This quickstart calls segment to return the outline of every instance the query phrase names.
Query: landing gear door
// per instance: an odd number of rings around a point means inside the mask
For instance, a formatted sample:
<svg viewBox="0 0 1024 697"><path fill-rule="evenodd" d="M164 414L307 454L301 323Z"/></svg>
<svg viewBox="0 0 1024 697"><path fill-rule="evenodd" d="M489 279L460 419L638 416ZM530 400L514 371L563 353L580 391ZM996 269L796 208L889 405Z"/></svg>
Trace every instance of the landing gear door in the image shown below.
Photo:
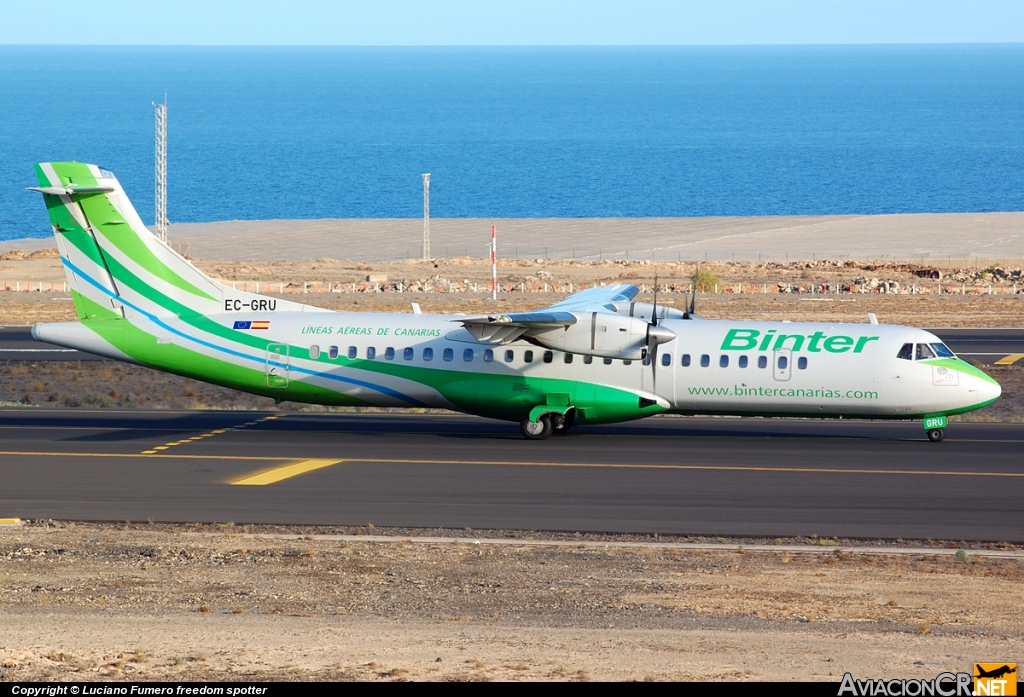
<svg viewBox="0 0 1024 697"><path fill-rule="evenodd" d="M268 344L266 351L266 379L268 387L282 389L289 387L290 367L289 349L287 344Z"/></svg>
<svg viewBox="0 0 1024 697"><path fill-rule="evenodd" d="M792 351L789 349L780 349L773 352L773 376L776 381L786 381L790 380L792 369Z"/></svg>

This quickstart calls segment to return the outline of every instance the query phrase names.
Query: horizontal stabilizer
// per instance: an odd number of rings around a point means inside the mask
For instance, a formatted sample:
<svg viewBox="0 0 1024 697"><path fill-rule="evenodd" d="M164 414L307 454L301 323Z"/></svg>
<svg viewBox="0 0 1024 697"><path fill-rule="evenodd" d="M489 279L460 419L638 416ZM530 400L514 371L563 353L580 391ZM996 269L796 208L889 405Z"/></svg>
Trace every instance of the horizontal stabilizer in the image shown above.
<svg viewBox="0 0 1024 697"><path fill-rule="evenodd" d="M38 192L51 195L61 195L88 194L107 193L115 191L114 187L104 186L80 186L70 185L66 187L27 187L27 190Z"/></svg>

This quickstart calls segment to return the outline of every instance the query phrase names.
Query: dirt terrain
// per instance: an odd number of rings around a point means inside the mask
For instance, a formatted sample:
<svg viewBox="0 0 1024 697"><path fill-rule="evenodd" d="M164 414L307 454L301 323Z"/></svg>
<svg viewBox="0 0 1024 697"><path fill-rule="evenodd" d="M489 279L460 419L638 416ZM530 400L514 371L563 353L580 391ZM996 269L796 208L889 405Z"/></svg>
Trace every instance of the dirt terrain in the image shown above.
<svg viewBox="0 0 1024 697"><path fill-rule="evenodd" d="M635 261L503 260L497 273L503 289L495 303L489 296L491 265L480 259L456 258L422 262L369 263L324 259L301 262L248 262L194 259L196 265L214 277L244 290L261 292L335 310L354 311L409 312L414 301L426 312L492 313L547 306L586 286L628 282L642 287L641 300L652 300L656 273L660 302L682 308L688 301L695 270L693 264ZM925 264L816 260L796 262L712 262L701 265L697 312L710 319L724 318L866 322L868 311L876 314L881 322L925 327L992 326L1022 326L1024 322L1024 273L1020 268L984 267L948 267ZM33 292L0 292L0 324L25 324L76 319L69 294L63 292L65 277L55 248L28 253L13 251L0 255L0 288L32 285Z"/></svg>
<svg viewBox="0 0 1024 697"><path fill-rule="evenodd" d="M0 608L5 622L0 644L0 680L205 680L228 679L440 680L838 680L846 670L859 677L932 677L944 670L968 670L975 660L1018 660L1024 648L1024 558L991 558L973 552L876 555L841 551L837 540L788 540L804 551L746 552L741 541L715 550L688 549L668 538L595 543L593 536L550 536L550 546L493 544L460 530L449 542L413 543L403 536L420 531L237 528L230 526L101 525L44 522L0 530ZM402 535L391 542L339 540L330 533ZM543 534L506 532L499 535L536 541Z"/></svg>

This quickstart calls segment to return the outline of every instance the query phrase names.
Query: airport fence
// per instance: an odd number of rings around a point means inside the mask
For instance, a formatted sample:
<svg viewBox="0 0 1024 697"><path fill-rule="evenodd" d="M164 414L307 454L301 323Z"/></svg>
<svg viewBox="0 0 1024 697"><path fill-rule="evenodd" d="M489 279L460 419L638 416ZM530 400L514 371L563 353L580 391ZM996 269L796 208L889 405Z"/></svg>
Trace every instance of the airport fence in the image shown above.
<svg viewBox="0 0 1024 697"><path fill-rule="evenodd" d="M866 283L752 283L738 282L699 286L696 291L701 294L750 294L773 295L781 294L818 295L882 294L891 295L1014 295L1024 293L1024 283L983 283L945 282L904 284L890 281L873 281ZM240 291L284 296L299 294L341 293L407 293L490 294L490 283L456 282L441 279L411 282L247 281L227 281L232 288ZM539 282L499 282L499 294L520 294L543 293L570 294L607 283ZM0 281L1 291L16 293L68 293L67 281L32 281ZM690 294L694 292L693 283L668 283L658 284L659 294ZM638 284L642 293L654 292L653 284Z"/></svg>

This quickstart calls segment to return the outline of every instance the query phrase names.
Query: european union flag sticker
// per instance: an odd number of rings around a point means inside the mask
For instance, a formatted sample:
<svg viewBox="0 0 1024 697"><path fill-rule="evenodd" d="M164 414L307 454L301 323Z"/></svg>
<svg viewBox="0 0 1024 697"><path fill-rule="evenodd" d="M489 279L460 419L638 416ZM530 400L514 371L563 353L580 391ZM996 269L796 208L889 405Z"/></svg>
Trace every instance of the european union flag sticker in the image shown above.
<svg viewBox="0 0 1024 697"><path fill-rule="evenodd" d="M245 330L249 330L251 326L251 321L234 321L233 329L240 330L238 329Z"/></svg>

